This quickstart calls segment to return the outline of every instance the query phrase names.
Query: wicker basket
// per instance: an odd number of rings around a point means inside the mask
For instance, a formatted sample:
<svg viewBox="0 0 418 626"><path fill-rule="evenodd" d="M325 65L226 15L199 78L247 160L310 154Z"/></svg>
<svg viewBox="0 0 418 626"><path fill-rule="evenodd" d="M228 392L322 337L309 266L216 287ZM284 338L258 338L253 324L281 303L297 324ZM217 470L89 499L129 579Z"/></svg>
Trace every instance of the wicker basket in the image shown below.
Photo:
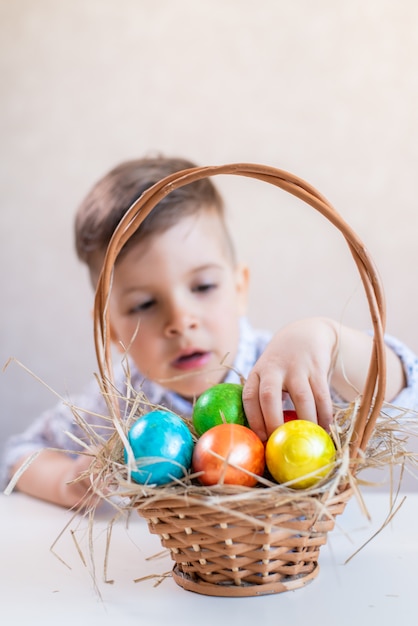
<svg viewBox="0 0 418 626"><path fill-rule="evenodd" d="M319 551L352 494L352 483L348 478L356 473L356 461L360 452L365 450L372 433L383 402L385 387L385 354L383 336L385 319L384 296L377 271L362 242L324 197L304 181L284 171L262 165L246 164L231 164L222 166L200 167L178 172L160 181L142 195L131 207L121 221L109 245L96 293L94 316L96 354L105 393L112 395L112 368L107 304L111 288L113 266L120 250L159 201L172 190L199 179L216 175L238 175L254 178L276 186L296 196L324 215L342 234L348 245L361 277L368 303L374 330L374 338L367 380L353 414L347 447L350 470L318 488L296 492L280 486L276 488L200 487L184 488L180 485L143 495L135 500L135 508L148 522L150 532L158 534L163 545L168 548L175 563L173 571L174 580L185 589L208 595L241 597L276 593L301 587L317 576Z"/></svg>

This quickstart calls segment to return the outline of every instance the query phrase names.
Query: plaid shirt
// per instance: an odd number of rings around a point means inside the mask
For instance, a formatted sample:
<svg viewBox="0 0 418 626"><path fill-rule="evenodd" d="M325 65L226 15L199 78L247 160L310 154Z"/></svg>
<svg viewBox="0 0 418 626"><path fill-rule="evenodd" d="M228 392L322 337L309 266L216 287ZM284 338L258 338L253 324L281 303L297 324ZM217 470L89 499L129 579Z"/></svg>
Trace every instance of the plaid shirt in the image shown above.
<svg viewBox="0 0 418 626"><path fill-rule="evenodd" d="M109 410L99 388L97 381L93 380L82 395L74 400L62 401L53 408L42 413L23 433L11 437L6 444L1 461L0 472L0 487L4 489L10 477L10 468L23 458L38 450L49 448L66 450L70 453L75 453L82 446L72 437L89 442L89 438L74 416L73 407L78 407L83 419L100 436L107 438L109 434ZM225 382L240 382L240 375L246 378L271 338L271 333L253 329L244 317L240 325L240 340L236 358L231 368L226 368ZM192 403L157 384L145 379L131 362L130 367L130 382L133 389L141 390L149 403L165 407L185 417L191 416L192 410ZM418 410L418 359L414 353L393 337L385 336L386 343L399 357L403 364L406 377L406 386L393 401L394 406ZM126 387L126 372L123 365L115 366L114 379L115 387L123 398ZM338 403L340 400L331 388L332 399ZM285 406L289 406L290 400L284 400Z"/></svg>

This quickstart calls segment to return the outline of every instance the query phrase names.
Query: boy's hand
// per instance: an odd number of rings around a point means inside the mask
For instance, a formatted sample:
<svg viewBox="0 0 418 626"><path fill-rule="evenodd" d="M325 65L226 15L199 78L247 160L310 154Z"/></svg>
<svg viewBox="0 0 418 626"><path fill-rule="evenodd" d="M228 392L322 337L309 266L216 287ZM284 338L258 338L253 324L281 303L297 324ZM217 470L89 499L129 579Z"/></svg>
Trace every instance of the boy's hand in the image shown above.
<svg viewBox="0 0 418 626"><path fill-rule="evenodd" d="M79 455L76 459L70 458L67 454L52 450L45 449L31 464L20 477L17 484L17 489L27 494L59 505L67 508L83 506L83 501L90 506L99 501L99 497L93 493L88 471L93 457L89 455ZM21 459L15 466L14 471L18 470L25 459ZM88 500L84 500L88 495Z"/></svg>
<svg viewBox="0 0 418 626"><path fill-rule="evenodd" d="M244 386L243 395L244 408L251 427L264 441L283 421L282 397L284 393L289 394L299 418L317 422L327 430L332 420L332 404L329 387L329 379L335 358L337 343L337 331L332 321L320 318L314 318L293 323L280 330L273 338L251 371Z"/></svg>
<svg viewBox="0 0 418 626"><path fill-rule="evenodd" d="M63 464L63 476L60 482L61 492L61 497L64 502L68 499L72 500L77 503L82 501L89 493L88 500L88 504L91 505L99 501L99 497L94 494L92 482L95 478L90 476L90 467L92 463L92 456L80 454L76 459L71 459L71 462L65 467Z"/></svg>

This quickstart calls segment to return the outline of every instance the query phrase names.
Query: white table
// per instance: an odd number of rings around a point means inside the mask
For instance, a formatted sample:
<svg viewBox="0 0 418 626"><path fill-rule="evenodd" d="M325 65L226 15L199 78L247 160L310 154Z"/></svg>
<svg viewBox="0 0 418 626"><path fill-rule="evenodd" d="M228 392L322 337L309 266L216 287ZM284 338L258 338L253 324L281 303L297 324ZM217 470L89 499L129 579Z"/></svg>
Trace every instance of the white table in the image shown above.
<svg viewBox="0 0 418 626"><path fill-rule="evenodd" d="M248 598L215 598L184 591L169 577L156 587L153 580L134 582L139 577L171 571L172 562L168 556L150 561L145 560L161 551L160 539L149 534L146 523L134 514L128 527L119 521L113 529L107 575L114 580L113 584L103 582L102 578L107 524L112 516L108 509L102 512L94 524L98 594L94 587L91 571L83 564L69 529L63 533L55 547L56 552L66 565L49 550L71 517L67 511L15 493L8 497L0 495L0 618L2 624L72 626L76 624L89 624L104 626L225 626L259 626L267 624L297 626L308 624L326 626L353 626L357 624L377 624L381 626L401 626L416 623L418 608L418 494L410 493L391 523L386 527L348 563L344 563L382 524L389 510L389 495L365 491L364 497L372 518L371 524L362 514L356 502L352 500L322 549L320 557L321 570L317 578L304 588L276 595ZM88 524L83 519L76 533L82 550L88 555L85 532Z"/></svg>

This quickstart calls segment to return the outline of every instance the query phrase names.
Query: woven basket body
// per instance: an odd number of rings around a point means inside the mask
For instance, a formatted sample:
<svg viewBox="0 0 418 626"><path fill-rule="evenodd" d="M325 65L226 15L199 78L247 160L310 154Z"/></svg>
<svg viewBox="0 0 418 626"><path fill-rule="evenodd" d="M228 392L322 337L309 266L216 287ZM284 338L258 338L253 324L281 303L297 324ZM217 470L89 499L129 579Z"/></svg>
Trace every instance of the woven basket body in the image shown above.
<svg viewBox="0 0 418 626"><path fill-rule="evenodd" d="M175 563L173 573L174 580L185 589L215 596L250 596L277 593L301 587L317 576L320 547L326 543L328 533L333 529L336 516L341 514L352 493L347 477L342 476L340 483L330 491L308 491L296 494L290 489L224 487L185 489L181 498L181 486L173 486L173 498L165 488L160 496L142 497L136 504L139 514L147 520L151 532L159 535L163 546L169 549ZM107 304L111 288L113 266L123 246L158 202L173 189L208 176L229 174L252 177L277 186L298 197L320 212L341 232L351 252L361 278L369 306L374 332L374 338L367 381L359 400L349 446L351 460L367 446L383 401L385 386L385 354L383 336L385 317L383 292L377 272L362 242L324 197L304 181L282 170L254 164L235 164L230 165L196 168L176 173L164 179L145 192L133 205L121 221L109 245L97 289L94 314L96 351L104 387L112 394L112 372L108 312Z"/></svg>
<svg viewBox="0 0 418 626"><path fill-rule="evenodd" d="M220 496L222 508L205 496L195 497L182 503L178 499L162 498L157 502L145 499L140 505L138 513L147 520L151 532L159 535L163 546L169 549L175 564L173 575L177 583L186 589L208 595L223 596L249 596L271 594L295 589L304 585L317 576L319 570L318 563L320 547L326 543L328 533L333 529L336 516L342 513L351 494L351 489L343 489L335 497L309 498L296 503L287 497L280 505L275 497L264 498L259 489L251 492L251 497L242 500L237 492L236 498L226 502L226 496Z"/></svg>

